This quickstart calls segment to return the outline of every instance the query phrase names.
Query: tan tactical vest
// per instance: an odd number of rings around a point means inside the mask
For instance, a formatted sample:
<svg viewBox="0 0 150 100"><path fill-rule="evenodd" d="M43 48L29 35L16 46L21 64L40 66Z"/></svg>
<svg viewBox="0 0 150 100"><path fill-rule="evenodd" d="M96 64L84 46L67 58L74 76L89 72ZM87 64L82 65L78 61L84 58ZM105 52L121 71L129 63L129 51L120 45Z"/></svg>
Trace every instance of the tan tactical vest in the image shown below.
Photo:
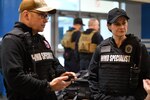
<svg viewBox="0 0 150 100"><path fill-rule="evenodd" d="M78 51L80 52L89 53L93 53L95 51L97 44L93 43L92 42L92 38L95 33L95 31L94 31L89 34L87 34L81 33L81 35L79 39L78 46Z"/></svg>
<svg viewBox="0 0 150 100"><path fill-rule="evenodd" d="M62 40L61 43L65 48L68 48L75 49L75 42L71 42L72 36L72 34L77 30L72 30L74 31L67 31Z"/></svg>

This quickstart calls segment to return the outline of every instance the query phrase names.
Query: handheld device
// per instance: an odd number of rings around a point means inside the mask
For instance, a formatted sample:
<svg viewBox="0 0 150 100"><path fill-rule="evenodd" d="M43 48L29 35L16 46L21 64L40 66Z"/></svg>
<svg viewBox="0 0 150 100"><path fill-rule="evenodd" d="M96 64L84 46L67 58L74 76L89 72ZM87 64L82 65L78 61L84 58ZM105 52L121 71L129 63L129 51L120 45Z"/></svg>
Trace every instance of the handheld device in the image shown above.
<svg viewBox="0 0 150 100"><path fill-rule="evenodd" d="M74 77L73 75L69 75L67 80L64 81L72 81L70 80L75 78Z"/></svg>

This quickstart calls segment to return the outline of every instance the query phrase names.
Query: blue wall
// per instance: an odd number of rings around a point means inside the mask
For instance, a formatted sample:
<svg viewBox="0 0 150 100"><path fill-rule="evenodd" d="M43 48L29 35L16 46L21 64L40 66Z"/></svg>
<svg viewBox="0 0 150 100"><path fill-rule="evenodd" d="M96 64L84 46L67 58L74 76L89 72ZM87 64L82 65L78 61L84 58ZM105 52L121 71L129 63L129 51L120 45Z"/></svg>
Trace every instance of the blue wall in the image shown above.
<svg viewBox="0 0 150 100"><path fill-rule="evenodd" d="M18 21L18 14L19 16L18 9L19 5L21 1L22 0L0 0L0 37L1 37L7 32L11 30L15 22ZM3 77L1 73L0 74L0 95L1 93L4 97L6 94L5 88L3 82Z"/></svg>
<svg viewBox="0 0 150 100"><path fill-rule="evenodd" d="M22 0L0 0L0 17L1 21L0 19L1 26L0 24L0 37L1 37L7 32L11 30L15 22L18 21L18 14L19 16L18 9L19 5L21 1Z"/></svg>
<svg viewBox="0 0 150 100"><path fill-rule="evenodd" d="M2 18L3 14L2 15L3 11L2 13L3 4L2 6L3 2L3 0L1 0L0 3L0 24L1 22L0 29L0 34L2 34L2 32L3 20Z"/></svg>
<svg viewBox="0 0 150 100"><path fill-rule="evenodd" d="M141 19L142 24L141 27L142 25L141 30L142 31L141 38L144 39L150 39L150 4L142 4L142 11L141 9L142 13L141 12L142 16L141 14L142 21Z"/></svg>

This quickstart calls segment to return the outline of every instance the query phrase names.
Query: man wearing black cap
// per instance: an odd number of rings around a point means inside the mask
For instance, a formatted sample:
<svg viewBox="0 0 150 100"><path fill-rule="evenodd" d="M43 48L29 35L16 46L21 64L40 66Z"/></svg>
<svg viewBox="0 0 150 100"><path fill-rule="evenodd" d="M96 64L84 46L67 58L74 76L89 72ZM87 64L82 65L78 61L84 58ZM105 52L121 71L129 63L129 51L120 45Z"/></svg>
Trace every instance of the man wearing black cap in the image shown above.
<svg viewBox="0 0 150 100"><path fill-rule="evenodd" d="M118 8L114 8L108 12L107 23L108 29L112 32L113 36L101 42L101 43L97 48L94 54L90 63L89 70L89 85L91 93L91 99L94 100L144 100L146 95L146 93L143 88L142 81L145 78L150 78L150 68L148 64L150 62L149 60L149 56L147 51L145 45L142 44L139 39L132 34L127 34L128 24L129 17L128 16L124 10Z"/></svg>
<svg viewBox="0 0 150 100"><path fill-rule="evenodd" d="M63 66L62 67L58 60L54 55L51 49L49 44L45 39L44 37L39 34L38 33L38 32L42 32L48 19L50 14L54 14L56 11L56 9L51 8L47 6L44 0L22 0L21 5L20 3L19 11L20 15L19 22L16 22L14 27L12 31L7 33L4 37L3 37L1 54L2 68L6 85L7 93L8 100L57 100L57 98L55 94L55 91L57 91L61 90L65 88L71 84L71 81L75 81L76 77L74 72L66 72ZM71 80L65 81L70 77L68 76L73 76Z"/></svg>
<svg viewBox="0 0 150 100"><path fill-rule="evenodd" d="M80 33L80 31L83 25L84 25L81 18L75 18L73 23L73 27L68 30L67 31L63 38L61 42L64 48L64 58L65 60L64 65L67 71L72 71L77 73L78 72L80 68L79 65L79 61L78 54L75 50L76 47L75 44L77 37L79 37Z"/></svg>

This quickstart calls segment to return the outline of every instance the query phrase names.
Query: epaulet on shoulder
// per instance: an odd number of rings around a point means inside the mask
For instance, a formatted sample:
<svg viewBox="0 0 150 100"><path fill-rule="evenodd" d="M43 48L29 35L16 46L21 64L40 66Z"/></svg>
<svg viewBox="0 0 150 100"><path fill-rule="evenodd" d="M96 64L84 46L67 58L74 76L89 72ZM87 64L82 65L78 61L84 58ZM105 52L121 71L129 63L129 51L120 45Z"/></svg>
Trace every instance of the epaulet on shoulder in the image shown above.
<svg viewBox="0 0 150 100"><path fill-rule="evenodd" d="M100 46L106 46L110 44L110 38L108 38L104 40L100 43Z"/></svg>

